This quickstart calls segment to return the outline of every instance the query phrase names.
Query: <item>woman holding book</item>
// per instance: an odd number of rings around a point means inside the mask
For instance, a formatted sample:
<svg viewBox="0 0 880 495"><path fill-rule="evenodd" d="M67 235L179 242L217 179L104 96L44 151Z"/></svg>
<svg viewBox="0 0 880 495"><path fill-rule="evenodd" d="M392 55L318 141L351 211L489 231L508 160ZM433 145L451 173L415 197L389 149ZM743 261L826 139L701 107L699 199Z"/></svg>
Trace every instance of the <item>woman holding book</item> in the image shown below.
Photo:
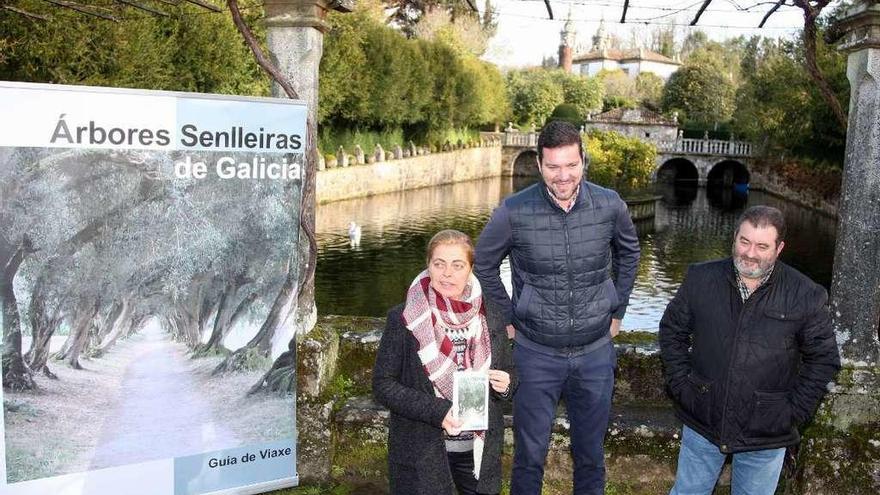
<svg viewBox="0 0 880 495"><path fill-rule="evenodd" d="M509 343L499 314L485 304L478 281L472 273L474 250L470 237L458 231L445 230L436 234L429 243L427 251L427 269L416 277L409 289L405 304L390 309L377 355L373 377L373 394L376 400L390 410L388 441L389 480L392 495L451 495L454 485L460 495L500 493L501 484L501 455L504 427L500 401L511 400L516 384ZM456 372L488 381L488 430L467 430L452 409Z"/></svg>

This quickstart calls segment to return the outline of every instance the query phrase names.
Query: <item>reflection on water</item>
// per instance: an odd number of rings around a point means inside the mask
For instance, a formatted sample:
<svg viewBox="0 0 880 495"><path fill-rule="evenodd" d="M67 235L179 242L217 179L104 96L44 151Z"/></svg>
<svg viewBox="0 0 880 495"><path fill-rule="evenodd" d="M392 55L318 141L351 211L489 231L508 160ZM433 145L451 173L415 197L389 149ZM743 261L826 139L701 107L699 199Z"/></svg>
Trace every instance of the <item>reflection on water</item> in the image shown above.
<svg viewBox="0 0 880 495"><path fill-rule="evenodd" d="M390 307L403 301L408 284L425 266L424 249L431 236L440 229L451 228L461 230L476 239L494 208L502 198L528 184L500 178L483 180L319 205L317 212L319 255L316 279L316 299L320 313L383 316ZM662 186L656 193L661 196L655 220L637 224L642 253L637 279L623 326L627 329L656 329L662 312L682 280L689 263L729 256L735 220L745 207L757 204L767 204L782 209L789 225L789 235L781 258L826 287L830 286L836 222L832 219L763 193L736 194L731 190ZM348 240L348 226L352 220L362 226L361 245L351 249ZM507 266L502 266L502 274L507 276Z"/></svg>

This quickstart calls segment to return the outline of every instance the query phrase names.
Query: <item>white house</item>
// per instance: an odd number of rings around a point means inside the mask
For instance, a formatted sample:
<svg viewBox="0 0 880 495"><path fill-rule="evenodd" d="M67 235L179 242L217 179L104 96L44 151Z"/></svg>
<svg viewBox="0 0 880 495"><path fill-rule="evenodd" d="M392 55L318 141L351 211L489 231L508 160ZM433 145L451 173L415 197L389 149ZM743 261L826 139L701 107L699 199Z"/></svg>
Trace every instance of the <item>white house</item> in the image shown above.
<svg viewBox="0 0 880 495"><path fill-rule="evenodd" d="M608 47L608 37L605 32L604 19L600 24L598 29L592 40L592 48L589 52L575 55L571 55L574 37L577 36L569 19L561 33L560 54L560 67L567 71L586 76L595 76L600 70L621 70L634 79L642 72L650 72L666 80L679 69L680 63L661 54L644 48L629 50L623 50Z"/></svg>

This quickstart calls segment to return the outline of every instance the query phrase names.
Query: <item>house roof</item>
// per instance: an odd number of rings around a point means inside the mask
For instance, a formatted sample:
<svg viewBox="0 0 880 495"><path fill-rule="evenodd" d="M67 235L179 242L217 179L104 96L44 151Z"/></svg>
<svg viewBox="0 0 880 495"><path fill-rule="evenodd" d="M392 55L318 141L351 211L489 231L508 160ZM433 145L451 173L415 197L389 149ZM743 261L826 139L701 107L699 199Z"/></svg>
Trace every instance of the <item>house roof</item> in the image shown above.
<svg viewBox="0 0 880 495"><path fill-rule="evenodd" d="M572 63L597 61L598 60L611 60L620 62L639 61L649 61L674 65L681 65L680 63L661 54L647 49L624 50L612 49L604 49L600 50L594 50L584 54L573 57Z"/></svg>
<svg viewBox="0 0 880 495"><path fill-rule="evenodd" d="M651 124L660 125L677 126L676 122L646 108L641 108L631 109L619 107L594 116L587 122L594 122L620 124Z"/></svg>

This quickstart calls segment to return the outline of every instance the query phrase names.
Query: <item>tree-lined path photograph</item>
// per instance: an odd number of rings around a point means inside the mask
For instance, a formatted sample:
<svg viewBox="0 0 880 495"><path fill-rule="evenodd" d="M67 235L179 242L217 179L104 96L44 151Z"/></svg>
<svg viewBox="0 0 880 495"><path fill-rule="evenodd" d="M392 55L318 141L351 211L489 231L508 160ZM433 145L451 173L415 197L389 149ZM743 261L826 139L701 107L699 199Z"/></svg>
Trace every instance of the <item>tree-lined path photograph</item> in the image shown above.
<svg viewBox="0 0 880 495"><path fill-rule="evenodd" d="M176 179L172 166L181 154L9 148L0 151L4 190L2 206L5 271L3 295L5 428L8 480L17 481L213 451L274 440L280 432L293 436L292 397L265 391L265 376L290 339L281 325L290 315L291 287L297 274L286 253L296 240L298 190L294 184L216 178L203 181ZM210 162L219 158L205 154L195 157Z"/></svg>

